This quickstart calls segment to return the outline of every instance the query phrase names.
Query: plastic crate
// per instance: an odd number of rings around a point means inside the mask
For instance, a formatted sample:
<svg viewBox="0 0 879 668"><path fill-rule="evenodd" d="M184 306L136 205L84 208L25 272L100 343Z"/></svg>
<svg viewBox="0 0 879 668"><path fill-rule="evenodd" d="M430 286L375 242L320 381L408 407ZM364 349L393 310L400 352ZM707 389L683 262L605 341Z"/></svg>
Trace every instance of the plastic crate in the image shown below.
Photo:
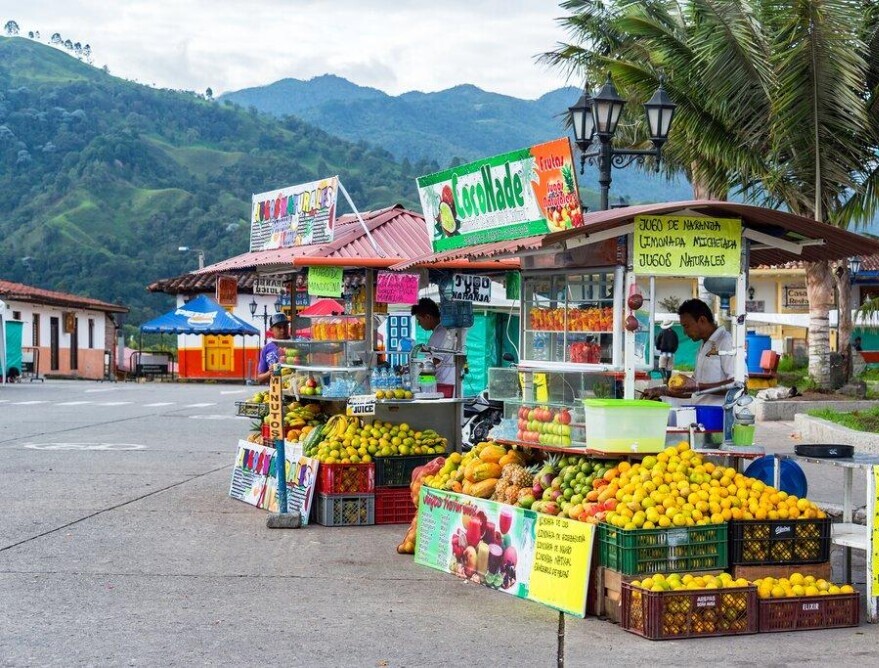
<svg viewBox="0 0 879 668"><path fill-rule="evenodd" d="M374 459L375 469L375 487L408 487L411 483L411 476L414 469L425 464L442 455L435 455L419 455L378 457Z"/></svg>
<svg viewBox="0 0 879 668"><path fill-rule="evenodd" d="M346 495L333 495L319 494L317 500L317 511L316 520L318 524L329 527L340 526L366 526L375 524L375 498L373 494Z"/></svg>
<svg viewBox="0 0 879 668"><path fill-rule="evenodd" d="M243 402L236 402L237 411L237 415L240 416L252 418L262 418L268 415L269 407L267 403Z"/></svg>
<svg viewBox="0 0 879 668"><path fill-rule="evenodd" d="M831 518L819 519L773 520L733 520L729 523L730 549L730 564L735 565L773 565L823 563L829 560L831 541Z"/></svg>
<svg viewBox="0 0 879 668"><path fill-rule="evenodd" d="M327 464L321 463L319 469L318 493L332 495L351 494L372 494L375 487L375 469L373 463L341 464Z"/></svg>
<svg viewBox="0 0 879 668"><path fill-rule="evenodd" d="M759 600L759 632L769 632L823 629L858 626L860 622L860 596L857 592L852 594L844 594Z"/></svg>
<svg viewBox="0 0 879 668"><path fill-rule="evenodd" d="M416 513L416 508L412 501L410 487L391 487L387 488L377 487L375 491L375 524L409 524Z"/></svg>
<svg viewBox="0 0 879 668"><path fill-rule="evenodd" d="M716 524L701 526L663 529L645 529L623 530L602 522L599 526L600 564L626 575L694 571L709 571L726 569L728 562L728 533L726 524Z"/></svg>
<svg viewBox="0 0 879 668"><path fill-rule="evenodd" d="M687 638L752 634L758 632L758 600L756 587L752 586L736 588L651 592L624 582L622 586L621 625L625 630L652 640L682 639Z"/></svg>

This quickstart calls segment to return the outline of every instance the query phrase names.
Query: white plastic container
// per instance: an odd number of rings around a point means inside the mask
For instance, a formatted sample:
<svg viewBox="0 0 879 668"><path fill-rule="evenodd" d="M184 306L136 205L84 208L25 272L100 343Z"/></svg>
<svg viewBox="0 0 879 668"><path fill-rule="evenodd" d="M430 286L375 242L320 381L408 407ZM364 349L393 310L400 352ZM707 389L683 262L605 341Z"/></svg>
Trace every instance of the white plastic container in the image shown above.
<svg viewBox="0 0 879 668"><path fill-rule="evenodd" d="M584 399L587 449L608 452L655 453L664 449L670 407L666 403L641 400L607 399Z"/></svg>

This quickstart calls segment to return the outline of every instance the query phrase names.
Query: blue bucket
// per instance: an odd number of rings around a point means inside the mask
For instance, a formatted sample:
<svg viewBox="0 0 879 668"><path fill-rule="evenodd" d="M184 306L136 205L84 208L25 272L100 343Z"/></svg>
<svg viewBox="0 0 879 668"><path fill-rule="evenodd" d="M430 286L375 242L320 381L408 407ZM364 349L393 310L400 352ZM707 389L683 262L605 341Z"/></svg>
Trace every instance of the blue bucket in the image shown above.
<svg viewBox="0 0 879 668"><path fill-rule="evenodd" d="M696 412L696 419L697 423L702 424L707 431L722 431L724 426L723 423L723 415L724 411L722 406L694 405L696 406L683 406L686 408L694 408Z"/></svg>
<svg viewBox="0 0 879 668"><path fill-rule="evenodd" d="M808 488L806 476L801 467L795 462L788 460L781 460L780 490L803 499L807 496ZM774 486L774 456L764 456L753 461L744 472L745 476L755 478L770 486Z"/></svg>

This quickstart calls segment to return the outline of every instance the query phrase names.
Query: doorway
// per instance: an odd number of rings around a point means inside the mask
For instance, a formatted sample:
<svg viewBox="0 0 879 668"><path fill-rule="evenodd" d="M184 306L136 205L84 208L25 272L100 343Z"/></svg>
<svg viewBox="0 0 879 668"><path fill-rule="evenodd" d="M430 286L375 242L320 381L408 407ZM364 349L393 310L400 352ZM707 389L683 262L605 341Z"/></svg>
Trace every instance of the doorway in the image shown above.
<svg viewBox="0 0 879 668"><path fill-rule="evenodd" d="M59 349L60 323L58 317L50 317L50 368L52 371L56 371L60 369L59 360Z"/></svg>
<svg viewBox="0 0 879 668"><path fill-rule="evenodd" d="M204 340L205 366L205 371L218 372L230 372L234 370L234 360L233 337L230 335L205 335Z"/></svg>

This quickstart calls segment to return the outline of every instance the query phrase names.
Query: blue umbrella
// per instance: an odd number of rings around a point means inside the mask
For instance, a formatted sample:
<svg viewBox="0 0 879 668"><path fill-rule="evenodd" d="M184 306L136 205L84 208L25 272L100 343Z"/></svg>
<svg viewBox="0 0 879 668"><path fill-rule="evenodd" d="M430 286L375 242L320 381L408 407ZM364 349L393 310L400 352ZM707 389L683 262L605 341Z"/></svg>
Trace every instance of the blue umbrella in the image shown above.
<svg viewBox="0 0 879 668"><path fill-rule="evenodd" d="M240 335L258 335L260 331L251 325L228 312L215 301L206 295L201 295L168 313L145 323L140 328L141 332L154 333L185 334Z"/></svg>

